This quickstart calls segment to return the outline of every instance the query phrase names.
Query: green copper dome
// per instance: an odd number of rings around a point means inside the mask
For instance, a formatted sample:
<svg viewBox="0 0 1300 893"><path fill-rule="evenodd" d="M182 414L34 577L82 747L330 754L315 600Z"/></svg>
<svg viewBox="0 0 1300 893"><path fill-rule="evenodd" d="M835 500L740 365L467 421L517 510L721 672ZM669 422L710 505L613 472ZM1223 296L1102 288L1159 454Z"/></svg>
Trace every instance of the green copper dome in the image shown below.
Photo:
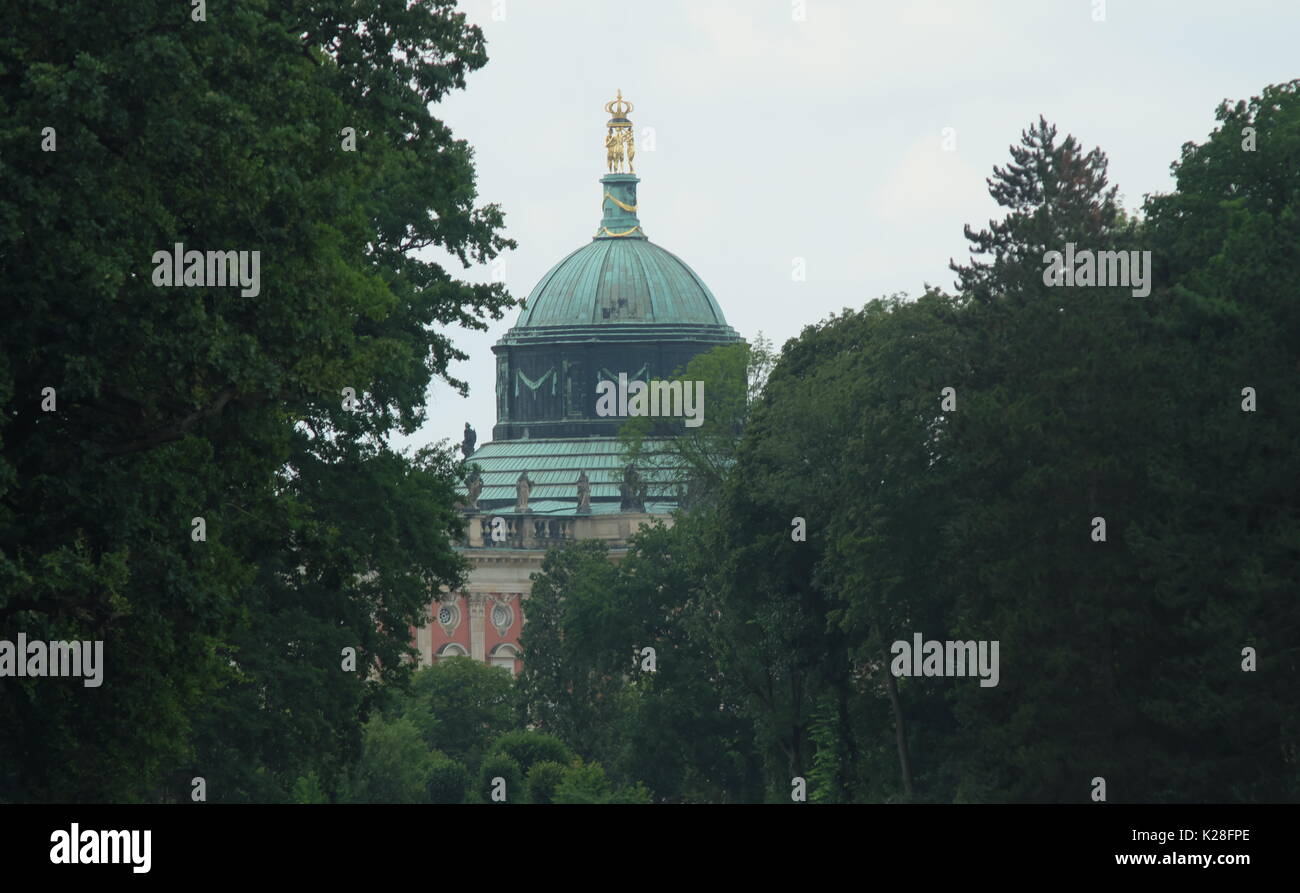
<svg viewBox="0 0 1300 893"><path fill-rule="evenodd" d="M595 325L604 323L691 324L727 325L722 311L708 288L683 260L645 239L603 238L577 249L552 268L532 291L516 324L520 327Z"/></svg>
<svg viewBox="0 0 1300 893"><path fill-rule="evenodd" d="M519 328L621 324L726 326L725 316L709 289L685 262L647 239L637 218L636 175L611 173L601 179L604 216L592 242L571 253L552 268L531 291L515 327Z"/></svg>

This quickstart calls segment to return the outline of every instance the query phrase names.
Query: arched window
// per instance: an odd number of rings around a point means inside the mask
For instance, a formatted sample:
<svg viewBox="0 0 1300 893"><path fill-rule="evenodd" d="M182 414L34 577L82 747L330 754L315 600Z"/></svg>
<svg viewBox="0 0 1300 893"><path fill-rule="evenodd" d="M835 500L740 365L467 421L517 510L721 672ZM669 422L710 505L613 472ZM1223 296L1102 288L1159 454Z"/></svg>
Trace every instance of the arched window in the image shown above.
<svg viewBox="0 0 1300 893"><path fill-rule="evenodd" d="M513 645L509 643L501 643L495 647L489 657L489 663L493 666L501 667L510 671L513 675L515 671L516 661L519 656L519 650Z"/></svg>
<svg viewBox="0 0 1300 893"><path fill-rule="evenodd" d="M468 656L468 652L460 645L454 642L445 644L438 652L436 656L439 657Z"/></svg>

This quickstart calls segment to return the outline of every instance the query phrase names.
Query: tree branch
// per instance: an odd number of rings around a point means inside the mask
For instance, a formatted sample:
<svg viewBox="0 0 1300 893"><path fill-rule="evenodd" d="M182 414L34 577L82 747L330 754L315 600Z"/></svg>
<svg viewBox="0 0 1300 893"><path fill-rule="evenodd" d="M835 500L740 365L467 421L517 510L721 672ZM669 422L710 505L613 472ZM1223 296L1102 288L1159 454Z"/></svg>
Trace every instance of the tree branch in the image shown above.
<svg viewBox="0 0 1300 893"><path fill-rule="evenodd" d="M224 407L236 394L235 388L229 387L222 391L213 403L192 413L174 424L158 430L137 440L107 449L104 454L111 457L147 450L160 445L181 439L187 431L200 421L220 413Z"/></svg>

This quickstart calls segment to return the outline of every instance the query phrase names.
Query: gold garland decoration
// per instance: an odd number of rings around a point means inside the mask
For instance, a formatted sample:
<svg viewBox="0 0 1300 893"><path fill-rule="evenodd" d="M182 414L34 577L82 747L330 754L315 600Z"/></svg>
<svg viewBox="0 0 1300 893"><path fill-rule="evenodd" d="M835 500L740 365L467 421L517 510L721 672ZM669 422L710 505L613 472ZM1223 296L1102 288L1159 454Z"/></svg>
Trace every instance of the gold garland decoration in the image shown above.
<svg viewBox="0 0 1300 893"><path fill-rule="evenodd" d="M634 226L623 232L617 233L611 231L607 228L602 226L600 230L603 234L612 237L623 237L639 230L640 226Z"/></svg>
<svg viewBox="0 0 1300 893"><path fill-rule="evenodd" d="M605 199L608 199L621 209L628 212L636 212L638 209L638 205L629 205L622 202L613 196L607 191L604 196Z"/></svg>

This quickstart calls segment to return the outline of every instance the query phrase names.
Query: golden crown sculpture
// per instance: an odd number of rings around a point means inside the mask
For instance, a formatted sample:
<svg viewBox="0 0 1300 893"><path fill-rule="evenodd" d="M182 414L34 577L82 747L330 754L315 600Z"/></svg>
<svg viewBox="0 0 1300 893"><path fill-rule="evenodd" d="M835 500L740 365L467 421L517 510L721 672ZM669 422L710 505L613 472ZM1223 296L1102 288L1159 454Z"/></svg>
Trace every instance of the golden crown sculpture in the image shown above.
<svg viewBox="0 0 1300 893"><path fill-rule="evenodd" d="M626 116L633 110L633 106L629 101L623 100L620 88L617 92L616 99L606 103L604 107L607 113L611 115L611 119L610 126L626 127L631 126L631 122L626 121ZM622 123L615 124L614 121L621 119Z"/></svg>

